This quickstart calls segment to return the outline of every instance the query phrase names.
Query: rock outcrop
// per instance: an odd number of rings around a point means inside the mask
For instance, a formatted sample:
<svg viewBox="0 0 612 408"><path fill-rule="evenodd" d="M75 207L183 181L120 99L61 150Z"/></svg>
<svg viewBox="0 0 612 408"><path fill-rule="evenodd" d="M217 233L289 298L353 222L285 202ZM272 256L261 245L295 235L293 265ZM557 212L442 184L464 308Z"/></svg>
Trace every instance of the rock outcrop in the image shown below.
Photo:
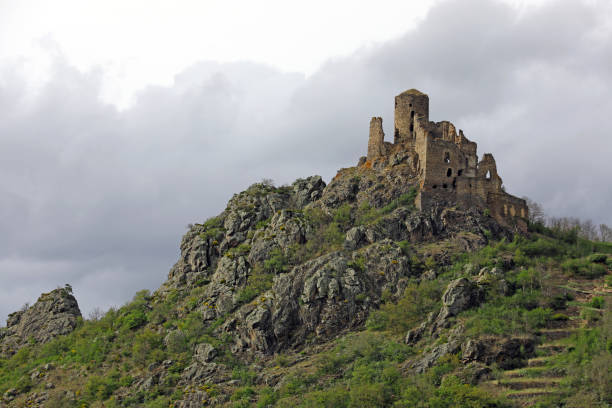
<svg viewBox="0 0 612 408"><path fill-rule="evenodd" d="M58 336L67 334L73 331L76 327L81 314L79 307L70 287L66 286L41 295L35 304L20 311L14 312L8 316L7 325L0 337L0 353L4 355L14 354L18 349L29 342L45 343Z"/></svg>
<svg viewBox="0 0 612 408"><path fill-rule="evenodd" d="M516 336L508 338L488 337L473 340L469 339L462 347L462 363L479 362L488 365L494 364L503 369L510 369L524 366L527 359L535 355L535 349L537 342L536 338L528 336Z"/></svg>

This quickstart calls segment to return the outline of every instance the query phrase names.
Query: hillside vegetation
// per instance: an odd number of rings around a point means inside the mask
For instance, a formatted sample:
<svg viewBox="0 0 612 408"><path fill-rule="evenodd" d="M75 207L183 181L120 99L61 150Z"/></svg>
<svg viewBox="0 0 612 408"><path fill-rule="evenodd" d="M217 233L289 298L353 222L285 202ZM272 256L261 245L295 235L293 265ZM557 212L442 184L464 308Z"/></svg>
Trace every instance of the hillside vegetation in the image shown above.
<svg viewBox="0 0 612 408"><path fill-rule="evenodd" d="M605 407L612 404L612 244L580 238L575 230L555 229L533 222L528 234L519 234L509 226L501 226L482 209L437 208L419 213L413 206L416 187L400 164L383 177L365 168L344 169L327 187L318 176L302 180L280 188L261 182L234 196L223 213L203 223L190 226L181 243L181 256L159 291L139 291L128 304L77 321L75 330L41 342L32 337L0 358L0 407L334 407Z"/></svg>

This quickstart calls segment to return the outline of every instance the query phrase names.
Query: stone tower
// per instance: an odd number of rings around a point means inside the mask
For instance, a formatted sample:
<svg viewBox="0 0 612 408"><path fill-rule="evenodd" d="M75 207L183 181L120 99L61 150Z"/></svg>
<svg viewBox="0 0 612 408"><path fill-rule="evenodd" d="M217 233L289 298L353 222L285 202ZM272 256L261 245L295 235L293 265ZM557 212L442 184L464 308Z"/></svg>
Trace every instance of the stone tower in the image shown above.
<svg viewBox="0 0 612 408"><path fill-rule="evenodd" d="M374 117L371 119L370 126L368 148L367 159L370 160L385 154L384 138L384 134L382 126L382 118L378 117Z"/></svg>
<svg viewBox="0 0 612 408"><path fill-rule="evenodd" d="M425 121L426 124L429 120L429 99L427 95L415 89L410 89L395 97L394 140L394 144L398 144L409 143L413 144L415 139L414 132L414 121L418 118Z"/></svg>

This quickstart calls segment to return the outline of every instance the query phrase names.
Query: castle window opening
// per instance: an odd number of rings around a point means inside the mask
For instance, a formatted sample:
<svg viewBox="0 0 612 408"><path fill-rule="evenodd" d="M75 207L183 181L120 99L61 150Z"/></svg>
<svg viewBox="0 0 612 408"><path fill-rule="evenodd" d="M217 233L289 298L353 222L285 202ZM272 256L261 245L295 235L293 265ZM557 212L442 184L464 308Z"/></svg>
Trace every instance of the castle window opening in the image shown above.
<svg viewBox="0 0 612 408"><path fill-rule="evenodd" d="M457 176L461 176L462 175L462 171L464 170L460 169L459 169L457 174L459 175Z"/></svg>
<svg viewBox="0 0 612 408"><path fill-rule="evenodd" d="M466 156L465 161L465 167L468 168L469 166L468 159Z"/></svg>
<svg viewBox="0 0 612 408"><path fill-rule="evenodd" d="M444 183L443 186L443 188L447 189L446 188L448 187L446 183Z"/></svg>
<svg viewBox="0 0 612 408"><path fill-rule="evenodd" d="M491 179L491 175L490 170L487 170L485 177L486 180L490 180Z"/></svg>
<svg viewBox="0 0 612 408"><path fill-rule="evenodd" d="M438 188L437 187L437 185L435 184L431 187L434 189Z"/></svg>
<svg viewBox="0 0 612 408"><path fill-rule="evenodd" d="M456 187L456 178L454 178L452 184L452 188L455 189Z"/></svg>
<svg viewBox="0 0 612 408"><path fill-rule="evenodd" d="M415 118L414 117L415 112L413 111L411 111L411 118Z"/></svg>
<svg viewBox="0 0 612 408"><path fill-rule="evenodd" d="M444 162L446 163L450 163L450 154L447 152L445 152Z"/></svg>
<svg viewBox="0 0 612 408"><path fill-rule="evenodd" d="M413 125L411 122L410 127L410 131L413 131L414 126Z"/></svg>
<svg viewBox="0 0 612 408"><path fill-rule="evenodd" d="M447 177L451 177L452 175L452 168L448 168L447 172L446 176L447 174Z"/></svg>

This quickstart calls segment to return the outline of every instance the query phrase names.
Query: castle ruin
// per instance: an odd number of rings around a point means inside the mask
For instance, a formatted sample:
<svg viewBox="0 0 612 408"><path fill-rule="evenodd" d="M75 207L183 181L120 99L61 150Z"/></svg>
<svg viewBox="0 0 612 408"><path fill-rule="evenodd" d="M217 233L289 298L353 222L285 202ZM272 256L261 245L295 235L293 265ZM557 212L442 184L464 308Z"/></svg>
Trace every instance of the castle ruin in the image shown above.
<svg viewBox="0 0 612 408"><path fill-rule="evenodd" d="M478 161L477 144L467 139L461 130L457 133L455 126L448 121L436 122L429 121L429 99L427 95L415 89L411 89L395 97L394 143L385 142L381 117L371 118L367 158L368 167L384 161L399 151L407 152L412 158L413 166L419 181L419 192L416 199L416 204L419 209L429 208L435 203L460 206L464 208L475 207L488 209L490 213L498 222L508 225L515 225L524 230L528 213L526 201L505 192L492 154L487 153Z"/></svg>

